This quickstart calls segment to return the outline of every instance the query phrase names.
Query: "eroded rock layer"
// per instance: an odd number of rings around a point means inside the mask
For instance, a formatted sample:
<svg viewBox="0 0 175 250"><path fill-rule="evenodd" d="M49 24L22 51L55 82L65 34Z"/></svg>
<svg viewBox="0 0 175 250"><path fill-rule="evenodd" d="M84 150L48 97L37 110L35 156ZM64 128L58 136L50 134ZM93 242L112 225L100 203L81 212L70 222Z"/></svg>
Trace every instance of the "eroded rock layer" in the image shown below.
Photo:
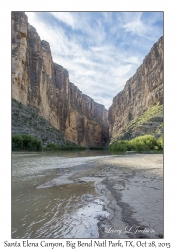
<svg viewBox="0 0 175 250"><path fill-rule="evenodd" d="M103 105L97 103L88 96L84 95L74 84L69 81L69 72L61 66L53 62L49 43L45 41L41 40L35 28L28 23L28 19L24 12L12 12L12 97L23 104L33 106L39 115L48 121L49 121L52 126L64 133L68 140L72 141L80 145L88 147L105 145L108 138L108 112Z"/></svg>
<svg viewBox="0 0 175 250"><path fill-rule="evenodd" d="M158 42L154 44L151 50L148 55L144 59L142 64L137 70L133 77L128 80L123 90L117 95L113 99L113 103L109 110L109 134L111 138L115 137L133 120L137 119L141 115L147 110L155 104L160 105L163 103L163 36L158 41Z"/></svg>

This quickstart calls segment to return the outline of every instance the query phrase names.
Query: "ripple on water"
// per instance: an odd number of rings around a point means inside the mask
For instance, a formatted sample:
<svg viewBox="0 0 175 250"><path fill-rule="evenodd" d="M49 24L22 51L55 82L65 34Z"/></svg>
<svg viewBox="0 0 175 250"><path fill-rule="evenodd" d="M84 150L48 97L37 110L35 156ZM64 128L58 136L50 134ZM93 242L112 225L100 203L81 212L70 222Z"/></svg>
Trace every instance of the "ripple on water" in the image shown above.
<svg viewBox="0 0 175 250"><path fill-rule="evenodd" d="M108 216L107 212L103 210L103 206L102 201L98 200L98 195L95 190L93 182L71 183L64 182L64 178L57 176L57 169L71 167L91 161L105 156L88 156L84 153L63 153L59 154L27 153L12 153L12 238L80 238L93 238L98 237L97 221L104 216ZM45 188L35 188L43 185L45 184ZM93 199L83 199L83 197L90 197Z"/></svg>
<svg viewBox="0 0 175 250"><path fill-rule="evenodd" d="M15 189L12 198L12 238L98 238L98 231L97 224L100 217L107 217L108 213L103 210L103 205L98 196L95 190L93 182L81 183L72 183L62 184L59 186L54 186L38 189L32 185L36 182L32 182L31 175L29 180L21 183L26 187L20 186L19 190ZM36 183L41 182L42 177L48 179L40 174L33 176L34 179L39 178ZM84 199L81 197L91 197L91 199Z"/></svg>
<svg viewBox="0 0 175 250"><path fill-rule="evenodd" d="M72 215L70 223L68 228L63 232L62 233L62 237L65 238L98 238L99 235L98 230L97 223L99 222L100 218L106 218L110 215L109 214L108 212L103 210L103 206L92 201L90 203L80 208Z"/></svg>

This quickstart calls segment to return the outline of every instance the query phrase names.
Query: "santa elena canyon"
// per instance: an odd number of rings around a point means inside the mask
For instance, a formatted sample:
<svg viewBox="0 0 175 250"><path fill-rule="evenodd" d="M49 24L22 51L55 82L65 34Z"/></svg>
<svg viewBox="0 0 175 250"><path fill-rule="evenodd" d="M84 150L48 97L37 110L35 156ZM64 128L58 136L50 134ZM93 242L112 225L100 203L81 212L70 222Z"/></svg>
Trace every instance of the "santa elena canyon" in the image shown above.
<svg viewBox="0 0 175 250"><path fill-rule="evenodd" d="M27 12L12 12L11 18L12 70L12 199L12 238L136 238L163 238L163 100L164 96L163 89L164 42L162 36L152 46L135 73L126 82L122 91L114 94L108 111L103 104L98 103L76 86L76 82L71 82L71 75L65 67L54 62L51 49L48 41L42 40L36 30L28 21Z"/></svg>

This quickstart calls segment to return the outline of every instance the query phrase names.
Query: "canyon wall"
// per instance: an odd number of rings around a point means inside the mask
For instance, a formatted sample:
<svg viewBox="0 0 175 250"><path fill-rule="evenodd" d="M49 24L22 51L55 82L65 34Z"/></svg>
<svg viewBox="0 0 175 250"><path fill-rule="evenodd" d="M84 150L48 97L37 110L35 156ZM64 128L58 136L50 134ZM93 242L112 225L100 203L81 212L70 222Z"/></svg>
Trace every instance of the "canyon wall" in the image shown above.
<svg viewBox="0 0 175 250"><path fill-rule="evenodd" d="M159 105L163 104L163 36L158 41L158 42L154 44L151 50L145 58L141 66L137 70L133 77L130 78L126 83L123 90L113 98L113 102L111 107L109 109L109 116L108 114L109 122L109 134L110 138L114 137L129 124L132 120L136 119L143 114L143 113L154 105Z"/></svg>
<svg viewBox="0 0 175 250"><path fill-rule="evenodd" d="M97 103L88 96L84 95L74 84L69 81L69 72L61 66L53 62L49 43L45 41L41 40L35 28L28 23L28 19L24 12L12 12L12 98L23 104L34 108L40 116L47 120L52 126L64 133L67 139L78 144L79 145L87 147L98 146L104 146L108 138L108 112L103 105Z"/></svg>

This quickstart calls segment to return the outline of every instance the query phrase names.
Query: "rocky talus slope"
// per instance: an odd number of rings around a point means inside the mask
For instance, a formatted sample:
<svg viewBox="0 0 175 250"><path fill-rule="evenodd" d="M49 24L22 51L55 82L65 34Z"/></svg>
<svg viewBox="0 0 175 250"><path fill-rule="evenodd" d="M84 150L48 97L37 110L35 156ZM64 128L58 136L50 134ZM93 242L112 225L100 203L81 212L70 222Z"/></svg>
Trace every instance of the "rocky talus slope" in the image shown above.
<svg viewBox="0 0 175 250"><path fill-rule="evenodd" d="M113 98L113 103L109 110L109 134L112 142L121 139L131 139L137 136L147 134L152 134L158 137L163 131L163 36L158 41L158 42L154 44L151 50L145 58L141 66L137 70L133 77L128 80L123 90Z"/></svg>
<svg viewBox="0 0 175 250"><path fill-rule="evenodd" d="M108 138L108 112L103 105L97 103L92 99L81 92L74 84L69 81L69 72L61 66L53 62L49 43L45 41L41 40L35 28L28 23L28 19L24 12L12 12L12 98L19 102L27 108L29 106L34 109L38 116L43 118L53 127L63 133L68 140L85 147L100 146L104 146ZM12 131L16 131L15 130L12 126Z"/></svg>
<svg viewBox="0 0 175 250"><path fill-rule="evenodd" d="M66 144L68 142L65 137L63 133L55 128L45 119L38 115L36 110L32 107L23 105L23 104L19 102L14 99L12 99L12 134L28 134L38 138L38 139L42 140L44 146L52 142L56 143L61 146Z"/></svg>
<svg viewBox="0 0 175 250"><path fill-rule="evenodd" d="M122 140L129 140L142 135L150 134L157 138L158 139L163 133L163 105L158 105L158 104L153 106L143 113L143 114L129 122L124 128L120 129L120 131L111 137L110 142L111 144L115 141Z"/></svg>

